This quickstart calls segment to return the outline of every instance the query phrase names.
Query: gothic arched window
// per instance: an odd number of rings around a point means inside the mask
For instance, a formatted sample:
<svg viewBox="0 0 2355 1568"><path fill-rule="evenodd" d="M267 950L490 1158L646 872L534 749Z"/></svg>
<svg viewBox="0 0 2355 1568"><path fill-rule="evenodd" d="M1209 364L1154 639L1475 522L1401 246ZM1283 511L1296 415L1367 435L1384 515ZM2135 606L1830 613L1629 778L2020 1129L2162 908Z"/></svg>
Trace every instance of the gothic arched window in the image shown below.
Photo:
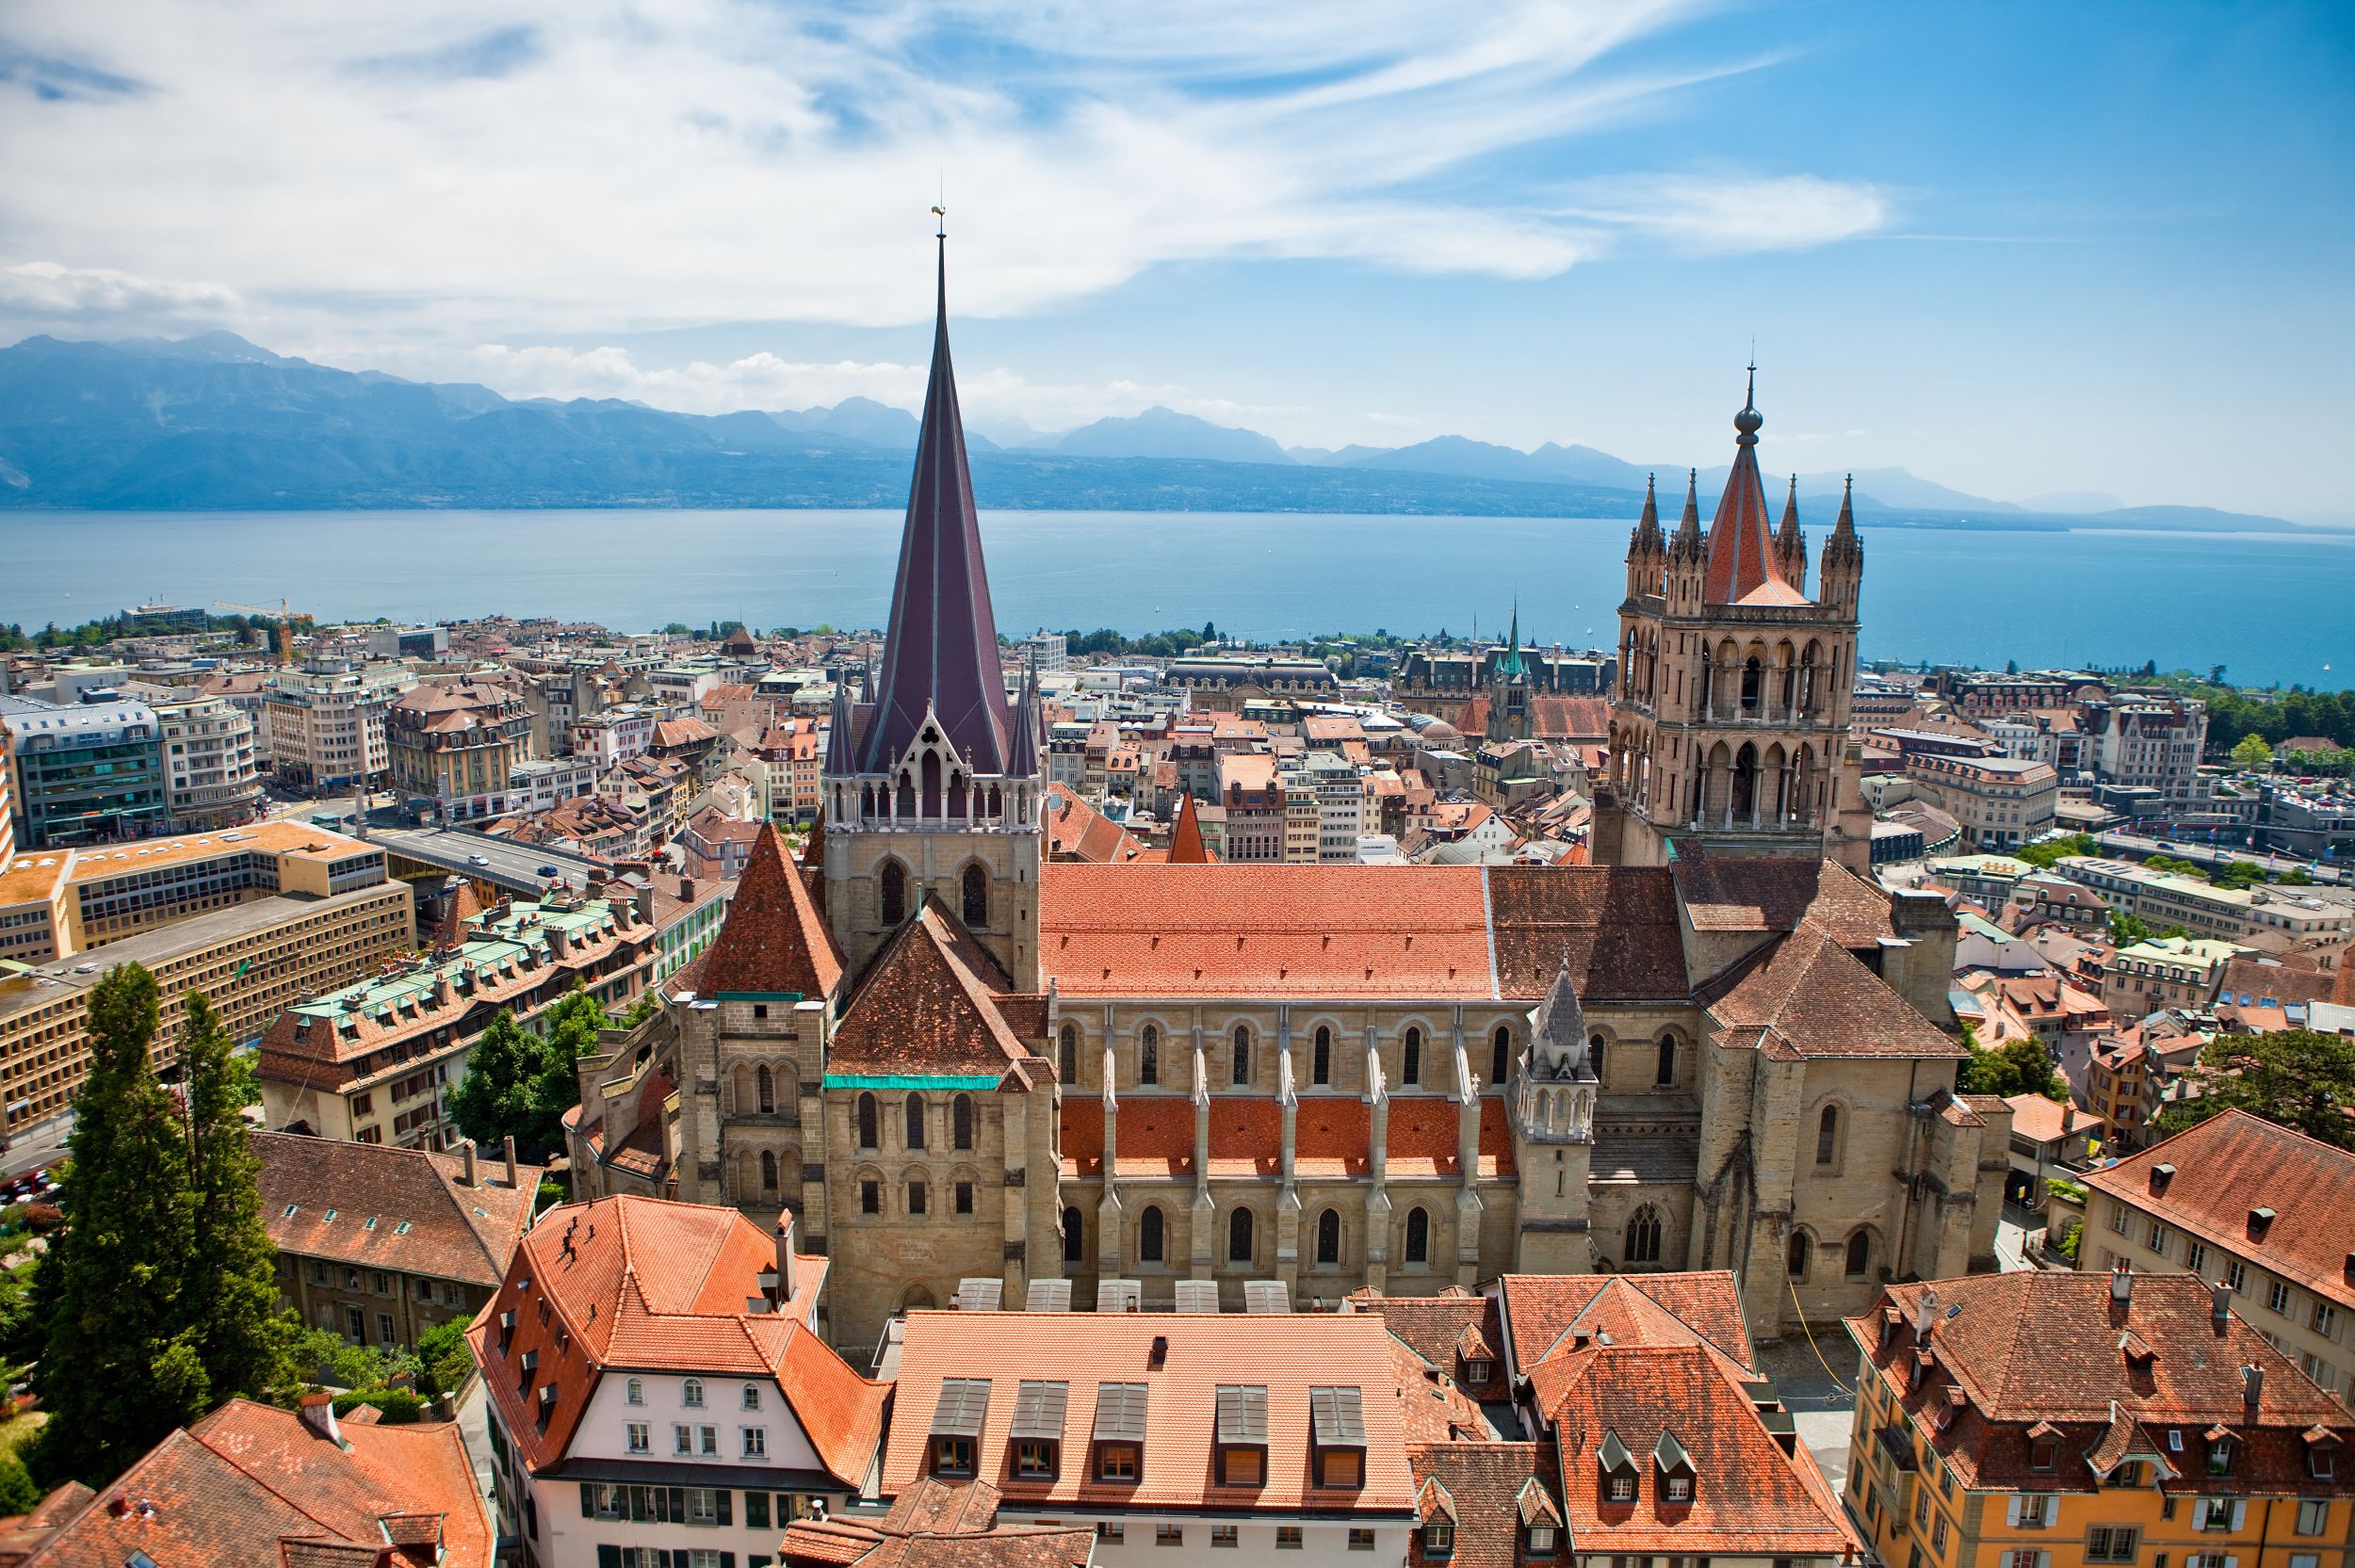
<svg viewBox="0 0 2355 1568"><path fill-rule="evenodd" d="M1254 1216L1249 1208L1238 1208L1230 1215L1228 1254L1230 1262L1250 1263L1254 1255Z"/></svg>
<svg viewBox="0 0 2355 1568"><path fill-rule="evenodd" d="M763 1151L760 1156L761 1185L765 1192L776 1192L779 1182L778 1163L772 1151Z"/></svg>
<svg viewBox="0 0 2355 1568"><path fill-rule="evenodd" d="M1402 1055L1403 1059L1401 1077L1403 1083L1408 1085L1420 1085L1421 1076L1422 1036L1420 1028L1410 1027L1405 1031Z"/></svg>
<svg viewBox="0 0 2355 1568"><path fill-rule="evenodd" d="M1826 1105L1820 1113L1815 1150L1815 1163L1819 1166L1830 1166L1837 1158L1839 1132L1839 1111L1837 1106Z"/></svg>
<svg viewBox="0 0 2355 1568"><path fill-rule="evenodd" d="M1601 1080L1604 1075L1607 1041L1603 1035L1599 1032L1591 1035L1589 1042L1589 1064L1598 1080Z"/></svg>
<svg viewBox="0 0 2355 1568"><path fill-rule="evenodd" d="M773 1075L768 1065L762 1064L756 1068L755 1079L758 1108L761 1114L773 1114L775 1107L775 1100Z"/></svg>
<svg viewBox="0 0 2355 1568"><path fill-rule="evenodd" d="M1337 1210L1327 1208L1319 1215L1316 1243L1316 1261L1321 1265L1337 1265L1340 1261L1341 1220Z"/></svg>
<svg viewBox="0 0 2355 1568"><path fill-rule="evenodd" d="M1811 1257L1811 1244L1806 1233L1794 1230L1787 1244L1786 1266L1788 1275L1795 1281L1805 1281Z"/></svg>
<svg viewBox="0 0 2355 1568"><path fill-rule="evenodd" d="M1067 1206L1063 1212L1062 1253L1064 1262L1068 1265L1080 1264L1084 1258L1083 1222L1080 1209Z"/></svg>
<svg viewBox="0 0 2355 1568"><path fill-rule="evenodd" d="M1312 1082L1317 1085L1329 1085L1332 1080L1332 1032L1329 1026L1320 1026L1314 1033L1312 1062Z"/></svg>
<svg viewBox="0 0 2355 1568"><path fill-rule="evenodd" d="M870 1150L878 1148L878 1109L876 1098L871 1092L861 1092L856 1103L857 1140L859 1148Z"/></svg>
<svg viewBox="0 0 2355 1568"><path fill-rule="evenodd" d="M897 861L885 862L880 875L881 919L885 925L896 925L904 919L906 913L907 890L905 870Z"/></svg>
<svg viewBox="0 0 2355 1568"><path fill-rule="evenodd" d="M1676 1060L1676 1038L1672 1035L1664 1036L1659 1044L1657 1067L1655 1080L1656 1084L1665 1086L1673 1084L1675 1079Z"/></svg>
<svg viewBox="0 0 2355 1568"><path fill-rule="evenodd" d="M1139 1256L1143 1262L1161 1263L1164 1257L1164 1221L1161 1210L1158 1205L1148 1205L1141 1216Z"/></svg>
<svg viewBox="0 0 2355 1568"><path fill-rule="evenodd" d="M1058 1070L1061 1080L1066 1085L1076 1084L1078 1076L1079 1034L1075 1025L1064 1024L1060 1034Z"/></svg>
<svg viewBox="0 0 2355 1568"><path fill-rule="evenodd" d="M922 1096L912 1092L907 1097L905 1103L905 1119L906 1147L913 1151L926 1147L925 1108Z"/></svg>
<svg viewBox="0 0 2355 1568"><path fill-rule="evenodd" d="M974 1145L974 1105L970 1095L960 1093L952 1100L952 1147L957 1150L971 1150Z"/></svg>
<svg viewBox="0 0 2355 1568"><path fill-rule="evenodd" d="M1626 1228L1623 1262L1630 1265L1656 1263L1660 1260L1662 1242L1662 1223L1655 1206L1648 1204L1638 1208L1629 1220Z"/></svg>
<svg viewBox="0 0 2355 1568"><path fill-rule="evenodd" d="M1238 1025L1233 1033L1232 1043L1231 1082L1236 1086L1247 1086L1252 1082L1251 1046L1250 1033L1247 1026Z"/></svg>
<svg viewBox="0 0 2355 1568"><path fill-rule="evenodd" d="M961 883L962 918L968 928L981 929L988 924L988 878L983 866L977 863L968 865L962 873Z"/></svg>
<svg viewBox="0 0 2355 1568"><path fill-rule="evenodd" d="M1491 1084L1500 1087L1507 1080L1510 1073L1512 1043L1510 1028L1506 1026L1498 1026L1493 1036Z"/></svg>
<svg viewBox="0 0 2355 1568"><path fill-rule="evenodd" d="M1138 1080L1141 1084L1155 1085L1159 1083L1158 1027L1149 1024L1143 1026L1140 1037Z"/></svg>
<svg viewBox="0 0 2355 1568"><path fill-rule="evenodd" d="M1428 1259L1429 1242L1429 1218L1426 1210L1419 1206L1409 1209L1405 1226L1405 1258L1408 1264L1427 1263Z"/></svg>
<svg viewBox="0 0 2355 1568"><path fill-rule="evenodd" d="M1860 1229L1848 1238L1845 1255L1845 1275L1851 1279L1863 1277L1868 1270L1870 1253L1870 1239L1868 1231Z"/></svg>

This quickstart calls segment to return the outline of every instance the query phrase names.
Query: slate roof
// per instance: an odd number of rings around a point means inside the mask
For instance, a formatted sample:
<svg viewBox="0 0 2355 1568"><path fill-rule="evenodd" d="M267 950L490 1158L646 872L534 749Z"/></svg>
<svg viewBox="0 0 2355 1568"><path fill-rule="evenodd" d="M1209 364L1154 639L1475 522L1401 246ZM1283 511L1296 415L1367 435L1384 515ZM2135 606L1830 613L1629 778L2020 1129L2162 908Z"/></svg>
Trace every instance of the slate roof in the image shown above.
<svg viewBox="0 0 2355 1568"><path fill-rule="evenodd" d="M529 1219L541 1169L519 1162L512 1188L501 1156L478 1158L476 1186L464 1186L463 1156L259 1131L251 1137L260 1165L257 1182L263 1216L273 1244L283 1253L365 1269L460 1282L487 1288L497 1285Z"/></svg>
<svg viewBox="0 0 2355 1568"><path fill-rule="evenodd" d="M2098 1479L2086 1456L2106 1451L2109 1463L2131 1450L2157 1457L2168 1469L2160 1487L2170 1494L2355 1494L2355 1477L2345 1463L2355 1419L2238 1314L2216 1319L2210 1285L2189 1273L2133 1274L2129 1300L2119 1304L2106 1273L2062 1270L1994 1274L1885 1287L1879 1307L1847 1319L1848 1331L1929 1444L1966 1487L2049 1492L2095 1491ZM2316 1479L2307 1472L2305 1433L2316 1431L2337 1440L2337 1479ZM2235 1441L2230 1475L2209 1476L2204 1433L2221 1426ZM2049 1424L2060 1438L2057 1470L2033 1469L2030 1432ZM2261 1398L2253 1410L2246 1403L2243 1367L2262 1368ZM1925 1298L1931 1325L1925 1353L1913 1323Z"/></svg>
<svg viewBox="0 0 2355 1568"><path fill-rule="evenodd" d="M844 967L828 926L786 854L783 840L771 824L762 823L717 938L702 960L702 989L706 993L798 994L809 999L830 999L842 979Z"/></svg>
<svg viewBox="0 0 2355 1568"><path fill-rule="evenodd" d="M139 1553L155 1565L203 1564L208 1568L283 1568L289 1563L333 1560L369 1568L384 1560L387 1543L417 1546L423 1555L394 1554L394 1560L437 1560L447 1568L490 1568L494 1533L456 1426L343 1424L344 1447L313 1431L297 1414L236 1398L192 1425L169 1435L23 1559L25 1568L122 1568Z"/></svg>

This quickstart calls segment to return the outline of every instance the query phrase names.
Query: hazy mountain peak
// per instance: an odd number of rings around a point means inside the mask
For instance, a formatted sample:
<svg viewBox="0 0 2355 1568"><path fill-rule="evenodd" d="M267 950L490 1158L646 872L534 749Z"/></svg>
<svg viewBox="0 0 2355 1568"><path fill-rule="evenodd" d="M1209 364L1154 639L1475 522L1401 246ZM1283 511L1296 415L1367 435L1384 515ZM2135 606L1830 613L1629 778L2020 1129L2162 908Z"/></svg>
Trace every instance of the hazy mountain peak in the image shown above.
<svg viewBox="0 0 2355 1568"><path fill-rule="evenodd" d="M1079 456L1202 460L1290 464L1293 460L1272 439L1255 431L1221 425L1157 405L1132 416L1112 416L1031 445L1031 449Z"/></svg>

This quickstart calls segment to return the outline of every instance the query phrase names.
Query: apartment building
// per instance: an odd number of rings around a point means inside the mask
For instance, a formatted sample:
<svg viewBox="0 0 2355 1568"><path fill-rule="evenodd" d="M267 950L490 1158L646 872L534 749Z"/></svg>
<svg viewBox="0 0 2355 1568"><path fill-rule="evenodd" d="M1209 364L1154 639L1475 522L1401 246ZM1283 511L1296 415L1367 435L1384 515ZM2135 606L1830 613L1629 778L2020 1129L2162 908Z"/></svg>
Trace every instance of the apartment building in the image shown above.
<svg viewBox="0 0 2355 1568"><path fill-rule="evenodd" d="M863 1492L875 1466L890 1389L862 1377L823 1343L816 1326L827 1259L796 1254L789 1214L769 1237L731 1208L617 1195L550 1210L523 1236L497 1293L468 1332L487 1393L488 1431L500 1530L526 1568L608 1568L615 1562L769 1560L792 1523L838 1513Z"/></svg>
<svg viewBox="0 0 2355 1568"><path fill-rule="evenodd" d="M2052 829L2058 795L2058 776L2049 764L2002 756L1962 755L1916 751L1905 756L1905 773L1920 791L1955 818L1961 828L1963 845L1976 853L2015 848Z"/></svg>
<svg viewBox="0 0 2355 1568"><path fill-rule="evenodd" d="M2182 1095L2188 1075L2212 1037L2172 1011L2155 1011L2112 1035L2094 1040L2084 1071L2082 1095L2090 1109L2104 1120L2103 1140L2115 1149L2137 1147L2143 1131L2166 1106Z"/></svg>
<svg viewBox="0 0 2355 1568"><path fill-rule="evenodd" d="M280 1013L262 1039L257 1072L267 1125L331 1139L432 1149L447 1147L458 1137L446 1107L448 1088L462 1078L473 1045L500 1011L511 1011L526 1026L579 987L609 1010L625 1009L644 987L658 944L654 924L628 902L554 895L536 903L505 903L467 919L460 941L384 967L358 983L301 999Z"/></svg>
<svg viewBox="0 0 2355 1568"><path fill-rule="evenodd" d="M2216 887L2201 878L2160 870L2131 861L2100 857L2067 857L2055 864L2058 873L2101 894L2111 909L2138 917L2157 930L2181 926L2194 936L2234 941L2271 931L2294 943L2351 929L2355 923L2346 903L2327 901L2291 888L2265 885L2244 888Z"/></svg>
<svg viewBox="0 0 2355 1568"><path fill-rule="evenodd" d="M635 703L619 703L573 719L569 731L569 753L591 760L602 771L624 762L646 755L653 743L659 712L655 707Z"/></svg>
<svg viewBox="0 0 2355 1568"><path fill-rule="evenodd" d="M138 962L156 977L163 1018L154 1055L159 1070L173 1068L187 993L203 990L234 1039L252 1041L287 1006L302 996L347 985L415 944L414 900L406 882L383 882L321 897L275 897L237 903L109 945L102 963L61 957L23 973L0 974L0 1138L52 1117L69 1107L88 1069L87 997L106 965Z"/></svg>
<svg viewBox="0 0 2355 1568"><path fill-rule="evenodd" d="M2232 1308L2322 1388L2355 1404L2355 1156L2240 1110L2225 1110L2109 1167L2087 1173L2088 1207L2077 1267L2099 1273L2123 1264L2145 1275L2184 1270L2229 1292Z"/></svg>
<svg viewBox="0 0 2355 1568"><path fill-rule="evenodd" d="M268 742L272 768L281 778L318 793L329 794L383 783L391 770L384 715L416 679L405 664L361 663L329 655L314 655L300 669L281 671L271 684L267 700Z"/></svg>
<svg viewBox="0 0 2355 1568"><path fill-rule="evenodd" d="M543 1171L516 1160L512 1139L501 1158L480 1159L470 1141L450 1154L395 1148L277 1133L256 1133L252 1138L263 1219L278 1253L277 1275L283 1305L306 1323L339 1334L350 1344L413 1350L425 1332L451 1320L469 1321L496 1291L531 1216Z"/></svg>
<svg viewBox="0 0 2355 1568"><path fill-rule="evenodd" d="M2209 724L2203 701L2167 695L2125 693L2083 703L2093 769L2101 782L2110 784L2157 789L2168 802L2190 801L2198 793L2198 770Z"/></svg>
<svg viewBox="0 0 2355 1568"><path fill-rule="evenodd" d="M521 696L507 687L468 678L422 684L409 690L386 709L383 719L392 787L409 800L428 801L442 821L463 822L504 814L511 809L511 771L530 754L531 718Z"/></svg>
<svg viewBox="0 0 2355 1568"><path fill-rule="evenodd" d="M1212 1560L1223 1547L1243 1561L1276 1560L1278 1551L1299 1551L1302 1564L1404 1561L1415 1527L1415 1495L1390 1336L1373 1314L910 1311L878 1372L896 1381L882 1493L895 1497L927 1478L951 1483L978 1479L999 1489L1001 1521L1093 1525L1098 1563Z"/></svg>
<svg viewBox="0 0 2355 1568"><path fill-rule="evenodd" d="M262 758L252 716L225 699L185 687L152 692L144 698L158 719L169 825L178 832L231 828L252 820L262 799Z"/></svg>
<svg viewBox="0 0 2355 1568"><path fill-rule="evenodd" d="M2245 948L2221 941L2173 936L2133 945L2118 950L2105 968L2102 985L2102 1001L2113 1018L2135 1021L2161 1010L2205 1010L2213 1001L2225 966Z"/></svg>
<svg viewBox="0 0 2355 1568"><path fill-rule="evenodd" d="M66 957L236 903L283 895L323 897L382 883L387 874L382 851L361 841L297 822L280 820L240 829L21 855L0 871L0 957L29 962Z"/></svg>
<svg viewBox="0 0 2355 1568"><path fill-rule="evenodd" d="M1217 759L1218 802L1225 810L1226 825L1223 859L1238 863L1277 863L1286 859L1288 828L1284 791L1278 779L1275 757L1261 752L1233 751L1222 752Z"/></svg>
<svg viewBox="0 0 2355 1568"><path fill-rule="evenodd" d="M63 706L23 697L0 695L0 722L5 724L10 752L17 837L22 848L63 848L131 838L164 830L168 820L168 800L160 750L160 725L154 711L142 703L117 700Z"/></svg>
<svg viewBox="0 0 2355 1568"><path fill-rule="evenodd" d="M1846 1320L1861 1357L1845 1495L1878 1561L1931 1568L2052 1568L2052 1564L2181 1564L2184 1568L2340 1568L2355 1513L2355 1473L2342 1468L2355 1428L2346 1410L2238 1314L2233 1295L2188 1275L2120 1271L2022 1271L1886 1286L1874 1309Z"/></svg>

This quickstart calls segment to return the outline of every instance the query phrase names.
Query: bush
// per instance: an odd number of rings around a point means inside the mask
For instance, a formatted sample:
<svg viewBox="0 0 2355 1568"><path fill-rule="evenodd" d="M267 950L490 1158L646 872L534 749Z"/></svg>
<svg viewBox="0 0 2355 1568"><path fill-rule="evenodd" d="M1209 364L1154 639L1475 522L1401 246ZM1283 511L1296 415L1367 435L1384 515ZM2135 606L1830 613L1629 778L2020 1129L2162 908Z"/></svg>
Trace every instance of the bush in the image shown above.
<svg viewBox="0 0 2355 1568"><path fill-rule="evenodd" d="M36 1234L44 1234L56 1229L64 1222L64 1216L61 1210L53 1204L36 1203L21 1206L25 1225Z"/></svg>
<svg viewBox="0 0 2355 1568"><path fill-rule="evenodd" d="M0 1515L13 1515L26 1513L39 1505L42 1496L41 1489L33 1479L23 1462L13 1450L0 1450Z"/></svg>
<svg viewBox="0 0 2355 1568"><path fill-rule="evenodd" d="M413 1391L395 1389L374 1389L346 1393L336 1397L333 1404L338 1415L348 1414L351 1411L364 1405L376 1407L381 1414L381 1423L388 1425L415 1423L419 1419L427 1402Z"/></svg>
<svg viewBox="0 0 2355 1568"><path fill-rule="evenodd" d="M535 1212L567 1202L568 1195L564 1185L554 1177L544 1176L539 1185L535 1197Z"/></svg>
<svg viewBox="0 0 2355 1568"><path fill-rule="evenodd" d="M2073 1263L2078 1259L2082 1238L2083 1221L2072 1221L2066 1230L2059 1248L2062 1254Z"/></svg>

